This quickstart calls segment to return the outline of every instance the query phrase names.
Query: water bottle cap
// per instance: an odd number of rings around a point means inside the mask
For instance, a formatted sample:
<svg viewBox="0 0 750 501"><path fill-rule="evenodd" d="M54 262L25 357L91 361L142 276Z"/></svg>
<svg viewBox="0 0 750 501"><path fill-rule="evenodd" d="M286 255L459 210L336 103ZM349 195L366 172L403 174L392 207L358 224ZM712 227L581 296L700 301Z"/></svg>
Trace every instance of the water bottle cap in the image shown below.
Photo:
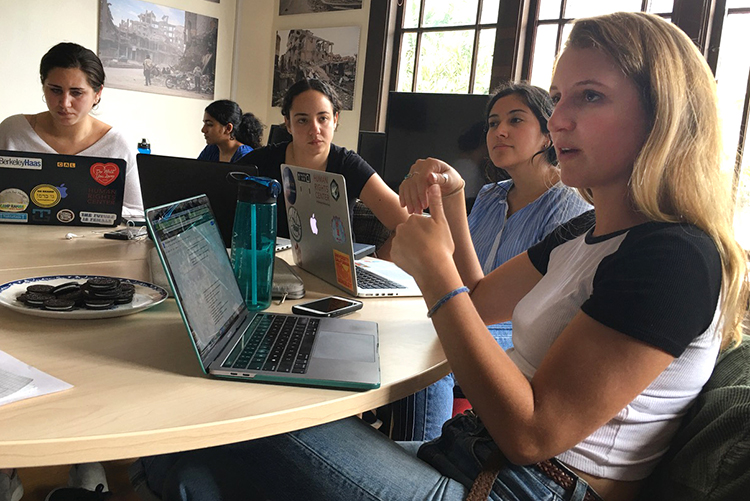
<svg viewBox="0 0 750 501"><path fill-rule="evenodd" d="M242 172L232 172L227 175L227 179L238 184L238 200L243 202L256 203L276 203L278 196L281 191L281 184L276 180L271 178L255 176L250 176Z"/></svg>

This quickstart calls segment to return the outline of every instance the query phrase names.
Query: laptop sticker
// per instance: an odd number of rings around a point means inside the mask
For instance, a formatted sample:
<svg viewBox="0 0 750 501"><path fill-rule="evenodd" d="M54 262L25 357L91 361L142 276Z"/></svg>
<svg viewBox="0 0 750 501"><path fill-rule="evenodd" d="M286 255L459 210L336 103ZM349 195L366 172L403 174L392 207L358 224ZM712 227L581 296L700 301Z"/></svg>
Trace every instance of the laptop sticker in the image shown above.
<svg viewBox="0 0 750 501"><path fill-rule="evenodd" d="M337 282L343 287L349 289L353 289L351 261L350 256L333 248L336 277Z"/></svg>
<svg viewBox="0 0 750 501"><path fill-rule="evenodd" d="M33 208L31 213L31 217L32 221L41 222L48 222L51 218L51 212L49 209L37 208Z"/></svg>
<svg viewBox="0 0 750 501"><path fill-rule="evenodd" d="M296 185L292 171L289 167L285 167L283 174L283 178L284 180L283 185L285 186L284 191L284 195L288 205L293 205L296 201Z"/></svg>
<svg viewBox="0 0 750 501"><path fill-rule="evenodd" d="M82 211L79 215L81 222L86 223L105 225L113 225L117 218L117 214L105 213L98 213L94 212Z"/></svg>
<svg viewBox="0 0 750 501"><path fill-rule="evenodd" d="M337 180L332 180L330 184L330 190L332 198L337 202L340 196L340 192L339 187L336 181Z"/></svg>
<svg viewBox="0 0 750 501"><path fill-rule="evenodd" d="M63 223L68 223L72 222L75 218L75 215L73 211L68 209L63 209L59 211L58 212L56 216L58 220L59 221Z"/></svg>
<svg viewBox="0 0 750 501"><path fill-rule="evenodd" d="M330 196L328 182L327 176L318 174L313 174L313 185L315 196L315 201L322 204L326 205L330 205Z"/></svg>
<svg viewBox="0 0 750 501"><path fill-rule="evenodd" d="M288 223L290 235L294 241L299 242L302 237L302 226L301 219L299 213L295 207L290 207L288 210Z"/></svg>
<svg viewBox="0 0 750 501"><path fill-rule="evenodd" d="M42 158L15 157L5 156L0 156L0 168L22 169L33 170L42 170Z"/></svg>
<svg viewBox="0 0 750 501"><path fill-rule="evenodd" d="M62 198L60 191L54 186L47 184L40 184L33 188L30 195L31 201L36 205L43 208L48 208L53 207L59 203Z"/></svg>
<svg viewBox="0 0 750 501"><path fill-rule="evenodd" d="M28 223L28 213L18 213L0 212L0 221L7 222Z"/></svg>
<svg viewBox="0 0 750 501"><path fill-rule="evenodd" d="M105 188L92 188L94 187L88 189L87 196L87 203L94 205L116 205L117 190Z"/></svg>
<svg viewBox="0 0 750 501"><path fill-rule="evenodd" d="M337 216L333 216L331 223L332 235L335 241L339 244L343 244L346 238L346 234L342 220Z"/></svg>
<svg viewBox="0 0 750 501"><path fill-rule="evenodd" d="M29 204L29 196L22 190L15 188L9 188L0 192L0 211L9 212L20 212L26 210Z"/></svg>
<svg viewBox="0 0 750 501"><path fill-rule="evenodd" d="M103 186L107 186L113 182L118 178L120 171L118 166L113 163L105 163L97 162L92 165L90 169L91 176L95 181Z"/></svg>

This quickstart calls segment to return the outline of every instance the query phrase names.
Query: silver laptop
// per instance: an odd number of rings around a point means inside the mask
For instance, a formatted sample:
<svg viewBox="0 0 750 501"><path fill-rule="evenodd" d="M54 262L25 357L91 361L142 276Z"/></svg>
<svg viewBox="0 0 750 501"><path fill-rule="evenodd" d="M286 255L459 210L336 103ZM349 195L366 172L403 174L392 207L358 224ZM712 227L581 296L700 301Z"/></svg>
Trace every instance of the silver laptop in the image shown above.
<svg viewBox="0 0 750 501"><path fill-rule="evenodd" d="M282 178L287 206L289 229L295 263L300 267L352 295L365 297L380 296L422 296L421 292L413 278L392 262L370 257L355 260L345 180L343 175L282 164Z"/></svg>
<svg viewBox="0 0 750 501"><path fill-rule="evenodd" d="M244 302L207 197L202 195L147 210L146 219L181 314L204 372L215 376L257 382L331 387L345 389L370 389L380 387L378 323L343 319L334 319L248 311Z"/></svg>

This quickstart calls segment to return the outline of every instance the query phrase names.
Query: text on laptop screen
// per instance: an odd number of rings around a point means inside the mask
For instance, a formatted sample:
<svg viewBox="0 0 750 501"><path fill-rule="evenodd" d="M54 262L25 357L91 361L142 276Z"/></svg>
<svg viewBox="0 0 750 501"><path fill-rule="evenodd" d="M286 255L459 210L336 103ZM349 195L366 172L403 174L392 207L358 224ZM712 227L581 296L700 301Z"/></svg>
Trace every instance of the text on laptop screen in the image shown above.
<svg viewBox="0 0 750 501"><path fill-rule="evenodd" d="M197 347L202 357L231 329L236 327L246 309L222 240L208 206L191 204L190 201L173 206L174 211L168 210L155 219L154 227L164 254L171 267L170 274L179 292L183 307L183 314L190 312L188 320Z"/></svg>

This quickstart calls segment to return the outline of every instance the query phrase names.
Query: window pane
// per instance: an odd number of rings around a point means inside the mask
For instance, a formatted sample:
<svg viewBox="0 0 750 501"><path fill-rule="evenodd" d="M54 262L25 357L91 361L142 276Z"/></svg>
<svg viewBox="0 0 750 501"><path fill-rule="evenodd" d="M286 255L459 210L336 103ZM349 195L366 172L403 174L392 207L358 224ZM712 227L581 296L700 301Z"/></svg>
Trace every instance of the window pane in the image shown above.
<svg viewBox="0 0 750 501"><path fill-rule="evenodd" d="M747 26L750 21L750 14L733 14L727 16L723 27L716 75L719 99L719 111L723 129L725 158L724 168L729 172L733 172L740 138L739 133L744 105L748 98L746 94L748 77L750 70L750 54L745 48ZM746 138L743 154L743 164L738 186L735 220L735 229L738 241L746 249L750 249L750 150L750 142Z"/></svg>
<svg viewBox="0 0 750 501"><path fill-rule="evenodd" d="M475 75L475 80L473 93L478 94L489 94L489 89L491 77L492 64L494 52L496 29L484 29L480 31L479 42L479 46L477 56L477 65Z"/></svg>
<svg viewBox="0 0 750 501"><path fill-rule="evenodd" d="M419 56L419 66L417 78L417 92L452 93L468 93L473 43L474 30L424 33L422 37Z"/></svg>
<svg viewBox="0 0 750 501"><path fill-rule="evenodd" d="M739 8L746 8L750 7L750 0L727 0L727 7L728 9Z"/></svg>
<svg viewBox="0 0 750 501"><path fill-rule="evenodd" d="M404 13L403 28L414 28L418 27L419 19L420 0L404 0Z"/></svg>
<svg viewBox="0 0 750 501"><path fill-rule="evenodd" d="M400 52L398 75L397 79L396 90L402 92L410 92L412 89L416 44L416 33L405 33L402 37Z"/></svg>
<svg viewBox="0 0 750 501"><path fill-rule="evenodd" d="M539 12L539 19L558 19L560 15L561 0L541 0Z"/></svg>
<svg viewBox="0 0 750 501"><path fill-rule="evenodd" d="M737 198L737 202L735 211L734 224L736 239L745 250L750 250L750 150L750 134L747 134L745 142L743 164L738 186Z"/></svg>
<svg viewBox="0 0 750 501"><path fill-rule="evenodd" d="M719 110L722 123L724 139L724 150L726 154L726 169L731 172L734 168L735 156L738 147L740 127L747 85L748 72L750 68L750 52L747 51L745 42L748 23L750 23L750 14L735 14L727 16L723 27L716 75L717 79L719 99ZM745 156L750 158L750 151Z"/></svg>
<svg viewBox="0 0 750 501"><path fill-rule="evenodd" d="M480 19L480 22L484 24L496 24L498 20L499 8L500 0L484 0L482 7L482 11Z"/></svg>
<svg viewBox="0 0 750 501"><path fill-rule="evenodd" d="M576 18L587 17L611 13L619 11L641 11L641 0L610 0L606 2L600 1L593 2L590 0L568 0L566 4L565 13L565 18Z"/></svg>
<svg viewBox="0 0 750 501"><path fill-rule="evenodd" d="M674 0L650 0L648 5L646 11L652 13L672 13L674 5Z"/></svg>
<svg viewBox="0 0 750 501"><path fill-rule="evenodd" d="M425 13L423 21L423 26L427 27L464 25L476 23L478 6L478 0L425 0Z"/></svg>
<svg viewBox="0 0 750 501"><path fill-rule="evenodd" d="M540 25L537 30L536 40L533 57L533 64L531 76L531 83L544 89L549 89L555 57L555 47L558 25Z"/></svg>

